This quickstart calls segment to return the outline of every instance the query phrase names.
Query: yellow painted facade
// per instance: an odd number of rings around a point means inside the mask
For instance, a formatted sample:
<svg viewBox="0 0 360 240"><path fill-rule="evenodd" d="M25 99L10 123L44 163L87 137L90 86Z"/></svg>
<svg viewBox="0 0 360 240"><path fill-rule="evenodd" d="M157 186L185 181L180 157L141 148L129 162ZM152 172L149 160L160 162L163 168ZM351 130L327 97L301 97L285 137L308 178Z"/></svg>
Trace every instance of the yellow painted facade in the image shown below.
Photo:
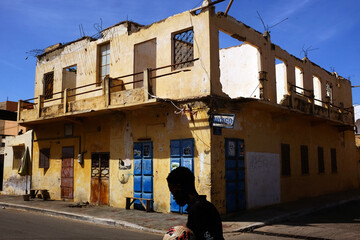
<svg viewBox="0 0 360 240"><path fill-rule="evenodd" d="M213 6L196 13L188 11L146 26L126 21L105 29L99 39L83 38L64 45L55 45L38 57L35 84L35 96L33 105L20 100L18 122L34 130L33 149L33 172L31 185L32 189L48 189L53 200L63 198L65 182L62 175L64 171L64 147L73 147L72 186L70 199L76 202L94 200L94 193L104 191L108 198L107 205L125 208L125 197L134 196L135 189L135 144L152 142L152 188L153 210L161 212L171 212L171 201L166 178L172 166L172 140L193 139L194 143L192 162L198 191L212 201L222 214L237 210L239 199L232 199L229 172L230 156L236 143L236 153L241 152L237 161L244 161L244 166L236 168L245 175L240 178L236 175L238 185L247 209L359 187L360 166L358 161L359 155L352 129L354 125L350 81L328 72L306 59L298 59L272 43L269 36L265 36L231 17L215 11ZM219 38L219 30L255 48L257 61L249 67L261 73L246 81L254 81L256 87L254 96L239 96L231 98L226 91L238 80L231 73L233 66L220 66ZM277 103L277 86L275 58L281 59L286 67L285 94L280 104ZM233 114L235 120L233 128L213 128L210 119L217 114ZM107 184L98 186L95 177L97 173L95 157L109 158L109 165L105 172ZM282 143L290 146L290 176L282 176ZM109 43L109 71L104 79L99 79L102 64L101 49ZM301 146L307 146L308 173L302 174ZM313 75L321 80L321 99L314 100ZM301 94L297 93L295 66L302 69L303 85ZM40 167L41 149L50 149L48 168ZM318 147L323 147L324 173L318 173ZM192 41L182 40L180 50L175 43L175 38L188 31ZM336 149L336 172L332 172L331 149ZM175 58L175 49L188 55L180 61ZM227 55L233 57L230 61L234 63L242 61L241 56ZM236 84L240 91L247 86ZM46 79L50 72L52 77L48 83ZM234 203L237 209L228 207Z"/></svg>

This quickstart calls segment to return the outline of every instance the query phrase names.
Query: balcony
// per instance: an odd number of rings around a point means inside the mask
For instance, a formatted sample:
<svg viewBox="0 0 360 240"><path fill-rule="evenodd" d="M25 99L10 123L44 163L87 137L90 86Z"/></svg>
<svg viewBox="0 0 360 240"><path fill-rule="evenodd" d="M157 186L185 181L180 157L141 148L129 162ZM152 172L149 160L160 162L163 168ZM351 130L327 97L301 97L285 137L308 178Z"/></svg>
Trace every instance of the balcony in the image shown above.
<svg viewBox="0 0 360 240"><path fill-rule="evenodd" d="M326 97L325 101L320 100L315 98L312 90L308 90L294 85L288 82L289 86L289 95L286 95L280 105L285 106L292 110L308 115L314 116L318 118L325 119L335 122L340 126L347 125L354 125L354 114L353 107L345 108L341 102L339 107L332 103L329 97ZM299 88L303 92L299 94Z"/></svg>
<svg viewBox="0 0 360 240"><path fill-rule="evenodd" d="M165 66L153 69L145 69L144 71L113 78L108 76L100 83L93 83L73 88L64 89L63 91L53 93L49 96L40 95L34 98L25 100L20 100L18 106L18 123L28 123L50 119L85 114L91 112L95 112L107 109L132 108L147 104L154 104L159 100L153 95L154 79L165 77L183 72L190 72L191 68L163 73L162 70L172 68L177 65L199 60L194 58L193 60ZM134 81L128 81L131 77ZM158 74L160 72L163 74Z"/></svg>

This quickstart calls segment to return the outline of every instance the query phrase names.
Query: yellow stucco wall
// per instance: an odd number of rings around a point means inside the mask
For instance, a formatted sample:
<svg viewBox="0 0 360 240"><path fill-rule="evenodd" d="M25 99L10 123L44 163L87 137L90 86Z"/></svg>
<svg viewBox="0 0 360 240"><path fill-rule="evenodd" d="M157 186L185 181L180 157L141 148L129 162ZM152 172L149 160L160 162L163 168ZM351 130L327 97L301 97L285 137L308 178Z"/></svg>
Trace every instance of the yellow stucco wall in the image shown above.
<svg viewBox="0 0 360 240"><path fill-rule="evenodd" d="M4 164L3 177L3 191L1 191L1 194L14 195L22 195L26 193L26 190L30 191L30 176L20 176L18 173L18 168L14 166L14 156L13 147L24 147L24 151L27 147L29 151L29 156L33 155L32 154L32 132L31 130L21 135L13 136L9 136L5 138ZM29 160L32 161L32 159Z"/></svg>
<svg viewBox="0 0 360 240"><path fill-rule="evenodd" d="M245 164L249 163L247 157L249 152L254 153L277 154L281 169L281 144L290 144L290 154L291 176L282 177L280 174L280 202L285 202L295 200L300 198L316 196L332 192L342 191L359 187L359 152L355 145L354 138L354 133L351 131L340 131L336 125L326 121L296 114L266 111L253 104L244 104L237 107L233 107L233 112L228 109L220 109L220 113L231 113L235 114L235 124L233 129L228 129L222 128L222 136L212 135L212 142L212 199L222 213L226 212L225 164L225 139L230 138L243 139L245 144ZM301 171L300 145L308 145L309 174L303 175ZM317 149L320 145L324 150L325 173L318 174L318 154ZM330 148L336 148L337 164L337 173L331 173L331 167ZM246 177L246 181L250 177L245 171ZM244 168L248 169L249 165ZM252 203L247 202L248 205Z"/></svg>
<svg viewBox="0 0 360 240"><path fill-rule="evenodd" d="M81 136L82 153L85 151L83 167L76 161L79 147L78 138L74 137L63 137L64 127L65 122L50 124L36 128L36 135L34 145L32 187L38 189L48 189L52 198L61 199L60 187L61 181L61 156L62 147L69 146L74 146L75 153L74 166L74 202L90 201L91 163L91 153L100 152L110 152L110 174L109 205L119 207L125 207L125 196L133 196L133 143L138 142L142 139L147 139L153 143L153 173L154 211L170 212L170 195L167 185L166 178L170 170L170 140L179 139L194 138L195 143L194 164L197 188L201 194L206 194L210 200L211 179L210 169L210 130L208 126L208 119L205 107L201 105L192 123L185 114L178 114L174 113L177 109L169 103L168 104L139 111L132 111L116 112L82 119L79 124L74 123L74 136ZM39 168L39 152L40 148L50 148L50 167L46 170ZM125 161L130 161L131 169L119 169L119 158Z"/></svg>
<svg viewBox="0 0 360 240"><path fill-rule="evenodd" d="M210 196L210 156L209 152L210 140L210 133L207 124L207 115L205 110L199 110L196 119L193 124L185 115L174 113L175 108L169 104L167 107L149 109L145 109L141 111L131 111L120 114L115 114L112 119L113 123L111 133L111 159L113 160L111 176L111 190L110 197L111 205L121 207L125 207L125 196L133 196L133 142L139 142L139 139L147 139L153 143L153 172L154 210L162 212L170 212L170 193L167 186L166 178L170 170L170 140L179 139L194 138L195 143L194 158L194 165L197 189L203 194ZM131 169L125 170L119 170L118 158L131 161Z"/></svg>
<svg viewBox="0 0 360 240"><path fill-rule="evenodd" d="M271 176L279 178L278 197L270 200L283 202L353 188L359 186L359 152L355 146L353 133L334 126L340 124L349 128L351 123L332 118L328 119L276 105L275 57L283 60L286 67L287 82L295 84L295 66L304 69L304 87L312 91L313 74L320 78L323 98L326 80L333 84L335 106L343 103L345 108L351 108L351 85L350 81L329 73L307 60L297 59L272 43L261 34L228 16L218 15L212 9L197 15L186 12L168 18L156 23L128 32L127 26L135 28L133 24L125 22L106 29L102 38L96 40L87 38L79 40L40 57L36 67L35 97L43 93L43 74L54 70L54 92L64 91L63 74L65 67L77 65L76 87L92 84L98 80L98 48L101 44L110 43L110 77L114 78L132 73L136 70L134 59L139 58L133 46L151 40L156 46L156 68L173 64L172 36L180 31L194 28L194 58L199 58L193 65L176 74L150 79L155 97L148 101L147 89L133 89L133 84L125 85L125 91L111 91L109 105L103 86L89 86L75 91L99 90L73 97L64 110L64 97L59 94L63 99L45 103L43 108L38 113L38 105L30 111L25 110L19 115L34 128L35 136L34 143L32 188L48 189L52 198L60 199L62 147L74 146L74 201L90 201L91 185L91 153L110 152L109 205L119 207L125 207L125 196L133 196L134 178L133 143L146 140L153 142L153 175L154 211L170 212L170 194L167 187L166 178L170 170L170 140L193 138L195 143L194 165L197 188L200 194L206 194L222 214L226 212L225 161L225 138L236 138L245 140L245 161L251 161L250 157L269 156L280 164L281 143L290 143L291 177ZM234 36L257 48L258 70L267 71L267 79L264 83L264 94L262 104L247 98L247 102L228 98L216 103L220 96L226 96L220 79L219 56L219 29ZM233 129L222 129L222 135L214 135L209 125L208 111L235 114L235 125ZM301 175L300 145L307 145L309 150L309 175ZM39 151L43 148L50 148L50 169L39 168ZM325 173L318 175L317 170L317 146L324 147ZM333 174L330 170L330 148L336 148L338 173ZM73 137L64 137L64 124L72 123L74 127ZM175 72L171 67L155 71L152 76ZM119 169L119 159L130 165L130 169ZM84 163L79 165L77 158L78 153L83 153ZM120 79L127 84L134 80L133 76ZM208 105L196 100L206 96ZM174 100L179 109L169 103L169 99ZM254 86L259 86L259 79L255 78ZM253 200L259 192L249 194ZM254 204L249 200L248 206L259 206ZM185 99L190 105L181 103ZM220 71L232 71L228 68Z"/></svg>
<svg viewBox="0 0 360 240"><path fill-rule="evenodd" d="M209 21L209 13L207 11L198 15L193 15L189 12L178 14L151 25L132 32L128 33L127 28L128 23L124 23L111 27L103 32L104 37L96 40L92 40L88 38L81 39L51 52L47 53L38 60L36 68L35 91L35 97L44 94L44 85L43 78L45 73L54 71L54 84L53 93L62 92L68 84L63 82L65 79L63 75L64 69L70 66L77 66L77 73L75 86L77 87L96 82L99 73L98 69L98 47L103 44L110 43L110 77L115 78L133 73L135 69L134 62L135 57L134 46L135 45L155 38L156 50L156 63L151 63L157 67L167 66L173 64L173 45L172 40L173 34L189 29L193 29L194 33L194 58L201 58L189 69L192 71L184 72L180 72L175 75L171 75L151 80L151 84L155 86L154 91L158 97L169 98L173 99L208 95L210 92L210 70ZM167 74L174 70L170 67L152 72L152 76ZM98 96L102 94L102 91L96 91L87 96L81 95L75 97L78 99L87 98L90 96ZM134 76L122 78L125 83L134 81ZM94 85L76 91L83 91L99 88ZM45 106L56 104L60 104L61 100L51 102L44 105ZM127 84L125 89L132 89L134 84ZM62 97L62 94L55 94L55 98ZM145 50L141 54L148 54Z"/></svg>

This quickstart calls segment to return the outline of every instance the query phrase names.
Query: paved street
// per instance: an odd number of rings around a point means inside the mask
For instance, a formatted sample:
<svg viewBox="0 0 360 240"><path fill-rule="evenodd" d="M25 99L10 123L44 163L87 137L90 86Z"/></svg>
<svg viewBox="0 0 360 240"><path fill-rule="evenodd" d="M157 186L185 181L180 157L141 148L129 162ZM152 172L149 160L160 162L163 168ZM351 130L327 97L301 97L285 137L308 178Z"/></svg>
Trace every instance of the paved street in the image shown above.
<svg viewBox="0 0 360 240"><path fill-rule="evenodd" d="M127 240L136 239L140 240L147 239L151 240L162 239L162 235L148 233L131 230L126 230L120 227L114 227L77 221L58 217L54 217L43 214L10 209L0 209L0 240L17 239L67 239L65 240L73 239L122 239Z"/></svg>
<svg viewBox="0 0 360 240"><path fill-rule="evenodd" d="M0 195L0 239L124 239L162 239L164 233L169 227L184 224L186 220L186 215L129 210L105 206L68 207L75 204L64 201L44 201L40 199L34 199L25 202L21 196L14 196ZM246 211L223 219L223 227L225 232L225 239L233 240L237 239L258 240L287 240L302 239L315 240L338 239L345 240L349 239L360 240L360 190L356 189L352 191L332 194L309 199L304 199L294 202ZM254 231L242 233L238 231L248 231L252 229ZM52 217L47 215L55 215L59 217ZM254 229L254 225L260 227ZM27 211L18 211L22 209Z"/></svg>
<svg viewBox="0 0 360 240"><path fill-rule="evenodd" d="M280 224L271 225L256 229L251 233L228 234L226 239L250 239L269 240L278 239L282 240L289 239L328 240L326 239L339 240L355 240L360 239L360 201L354 201L343 205L325 210L292 220L287 221Z"/></svg>

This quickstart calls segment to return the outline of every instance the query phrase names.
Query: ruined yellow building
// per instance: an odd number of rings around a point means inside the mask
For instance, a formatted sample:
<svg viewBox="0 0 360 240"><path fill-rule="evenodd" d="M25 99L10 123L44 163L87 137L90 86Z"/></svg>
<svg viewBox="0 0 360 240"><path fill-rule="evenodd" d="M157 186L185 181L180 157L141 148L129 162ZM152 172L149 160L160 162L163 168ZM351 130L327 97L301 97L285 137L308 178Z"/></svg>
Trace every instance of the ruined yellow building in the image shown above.
<svg viewBox="0 0 360 240"><path fill-rule="evenodd" d="M48 189L52 199L68 199L125 208L127 197L152 199L151 208L159 212L183 212L182 208L174 204L167 186L166 178L171 169L181 165L191 168L196 177L196 186L200 194L205 194L222 214L359 187L359 155L354 138L354 121L350 81L323 69L306 58L298 59L271 42L269 35L260 33L224 13L217 13L212 5L184 12L147 26L125 21L103 30L98 38L85 37L66 44L57 44L47 48L45 52L37 57L35 88L35 98L19 102L18 122L34 130L31 189ZM239 42L230 48L220 49L219 43L223 34ZM134 207L142 208L137 200Z"/></svg>

